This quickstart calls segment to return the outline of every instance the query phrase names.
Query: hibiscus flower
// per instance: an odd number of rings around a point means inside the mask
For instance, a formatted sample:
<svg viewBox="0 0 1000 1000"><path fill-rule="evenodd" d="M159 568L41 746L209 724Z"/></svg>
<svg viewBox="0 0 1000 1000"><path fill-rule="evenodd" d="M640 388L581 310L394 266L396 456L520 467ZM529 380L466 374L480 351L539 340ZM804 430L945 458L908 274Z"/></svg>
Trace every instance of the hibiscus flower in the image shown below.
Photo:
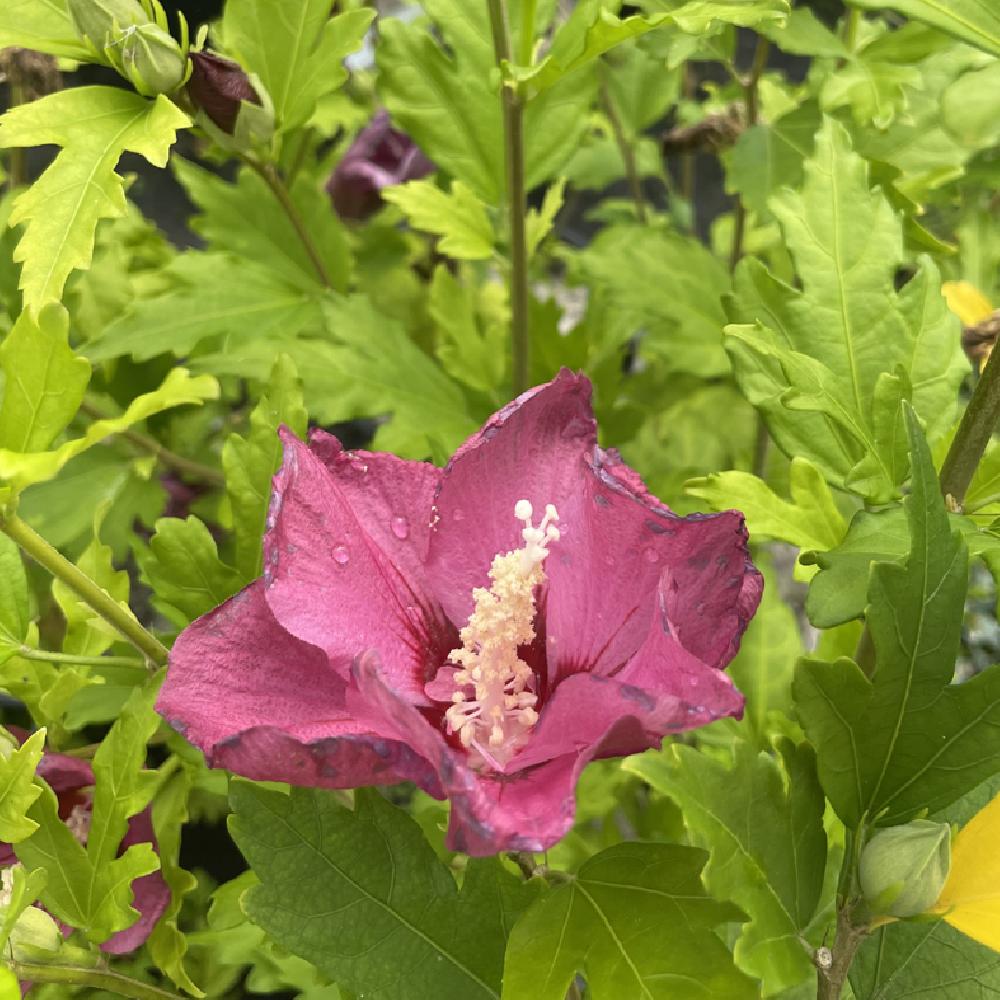
<svg viewBox="0 0 1000 1000"><path fill-rule="evenodd" d="M639 477L614 453L597 447L589 380L564 370L554 381L526 393L493 416L457 451L445 469L384 454L345 451L336 438L316 430L307 445L284 430L285 462L276 477L264 546L265 576L184 630L174 646L157 710L217 765L250 778L334 789L412 781L434 797L451 799L449 847L479 856L505 850L543 851L573 825L575 783L587 762L657 747L664 736L742 713L743 698L723 672L760 600L763 579L749 560L743 516L737 512L679 517L648 493Z"/></svg>
<svg viewBox="0 0 1000 1000"><path fill-rule="evenodd" d="M36 770L56 795L60 817L82 844L86 844L90 826L94 775L89 762L62 754L45 752ZM141 917L131 926L114 934L99 946L106 954L120 955L131 953L145 942L169 904L170 891L160 872L156 871L132 881L133 905ZM150 808L146 809L129 819L127 831L119 847L119 856L134 844L148 843L157 848ZM18 863L16 845L0 842L0 877L4 885L0 895L10 890L9 869ZM22 742L27 734L11 726L10 731ZM64 935L73 929L61 924Z"/></svg>
<svg viewBox="0 0 1000 1000"><path fill-rule="evenodd" d="M334 169L327 182L326 189L339 216L344 220L362 221L374 214L382 205L381 190L386 187L425 177L437 169L408 135L392 127L388 112L382 108L358 135Z"/></svg>

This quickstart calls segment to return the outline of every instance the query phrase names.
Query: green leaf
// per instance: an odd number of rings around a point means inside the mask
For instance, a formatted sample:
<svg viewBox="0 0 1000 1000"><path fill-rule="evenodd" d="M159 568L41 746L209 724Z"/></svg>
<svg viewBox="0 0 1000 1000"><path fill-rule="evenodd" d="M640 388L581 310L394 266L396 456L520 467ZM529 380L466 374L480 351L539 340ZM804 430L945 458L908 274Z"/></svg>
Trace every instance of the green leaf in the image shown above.
<svg viewBox="0 0 1000 1000"><path fill-rule="evenodd" d="M185 159L175 157L171 168L200 211L191 224L211 250L235 254L259 265L271 275L271 284L282 282L313 293L320 287L317 272L297 230L261 177L249 168L242 168L232 183ZM331 211L329 199L310 176L300 173L290 186L289 195L321 258L335 290L346 291L350 279L351 263L345 228L336 213ZM243 286L253 286L248 280Z"/></svg>
<svg viewBox="0 0 1000 1000"><path fill-rule="evenodd" d="M16 491L28 485L53 478L68 461L109 436L120 432L156 413L177 406L201 403L218 395L218 385L215 379L205 375L193 377L184 368L173 368L159 388L136 398L122 415L95 421L89 425L83 436L69 440L52 451L20 453L0 448L0 479L7 479Z"/></svg>
<svg viewBox="0 0 1000 1000"><path fill-rule="evenodd" d="M10 751L6 756L0 755L0 839L8 843L16 843L31 835L38 828L36 823L25 814L41 793L41 789L33 780L36 769L43 752L46 733L43 728L34 733L19 747Z"/></svg>
<svg viewBox="0 0 1000 1000"><path fill-rule="evenodd" d="M178 929L177 920L185 897L197 887L198 881L194 875L180 867L179 858L182 826L189 820L188 803L192 783L189 771L182 769L171 778L164 787L157 792L153 807L153 822L156 833L162 874L171 892L171 899L165 912L157 922L147 942L150 953L157 965L175 985L199 999L206 994L193 983L184 965L184 958L188 948L187 937Z"/></svg>
<svg viewBox="0 0 1000 1000"><path fill-rule="evenodd" d="M21 865L13 865L11 872L11 890L10 901L3 907L0 922L0 946L8 955L7 946L18 920L22 913L38 899L46 883L46 874L44 870L39 870L28 873ZM11 997L17 1000L22 1000L19 988ZM0 993L2 1000L9 999Z"/></svg>
<svg viewBox="0 0 1000 1000"><path fill-rule="evenodd" d="M449 58L425 27L407 24L398 19L387 18L380 20L380 42L377 50L379 92L394 120L405 129L434 162L491 204L498 203L503 189L502 128L498 95L489 80L489 66L485 61L465 71ZM459 49L456 58L462 59L472 55Z"/></svg>
<svg viewBox="0 0 1000 1000"><path fill-rule="evenodd" d="M227 5L223 18L223 32L227 46L239 55L244 65L258 75L272 100L278 127L286 131L304 125L313 114L318 100L339 87L348 78L342 60L358 48L374 17L374 10L354 10L332 17L326 0L247 0Z"/></svg>
<svg viewBox="0 0 1000 1000"><path fill-rule="evenodd" d="M436 353L444 369L449 375L474 389L487 395L499 407L501 403L499 390L506 382L508 325L494 316L480 317L476 299L487 297L490 286L476 288L472 275L454 276L444 263L435 268L428 299L428 310L435 325L437 336ZM536 347L538 342L537 329L533 326Z"/></svg>
<svg viewBox="0 0 1000 1000"><path fill-rule="evenodd" d="M578 70L592 63L611 49L625 41L637 37L671 21L671 14L633 15L622 19L604 5L593 0L585 0L576 6L553 40L549 53L533 67L509 67L510 79L520 92L529 100L560 82Z"/></svg>
<svg viewBox="0 0 1000 1000"><path fill-rule="evenodd" d="M869 500L886 500L895 496L906 469L898 413L899 398L909 396L933 438L949 428L959 384L968 368L955 335L956 321L941 298L938 272L929 258L921 258L917 273L898 294L892 286L896 266L903 261L902 226L882 192L869 189L865 162L851 150L846 131L828 118L817 136L814 156L806 162L804 188L772 198L769 206L780 221L802 283L801 291L773 277L757 260L746 258L737 271L733 316L759 326L727 328L727 345L742 392L763 414L774 437L787 454L808 457L833 485L854 490Z"/></svg>
<svg viewBox="0 0 1000 1000"><path fill-rule="evenodd" d="M875 669L871 680L847 659L831 663L802 661L792 689L802 726L818 752L820 775L824 790L845 825L854 828L865 818L880 825L902 824L924 810L939 810L1000 769L1000 669L994 667L959 685L951 685L960 638L968 573L966 546L948 518L929 451L912 410L905 410L913 465L912 492L906 503L912 546L905 564L879 563L873 568L869 592L868 622L875 650Z"/></svg>
<svg viewBox="0 0 1000 1000"><path fill-rule="evenodd" d="M90 378L90 366L86 360L75 355L67 341L68 315L61 305L52 304L42 309L36 321L28 310L24 311L0 346L0 367L5 377L2 403L0 407L0 447L21 452L37 451L48 447L56 436L69 422L76 413Z"/></svg>
<svg viewBox="0 0 1000 1000"><path fill-rule="evenodd" d="M781 757L738 742L731 769L696 749L676 744L629 759L623 766L674 800L681 809L692 842L711 854L703 879L714 898L732 900L749 916L733 953L739 968L762 981L762 995L766 998L812 978L812 963L802 940L819 903L828 846L823 826L824 798L817 779L814 751L806 743L797 748L787 741L781 745Z"/></svg>
<svg viewBox="0 0 1000 1000"><path fill-rule="evenodd" d="M127 830L129 818L140 812L148 805L156 783L156 775L144 771L147 743L158 727L159 719L152 707L159 689L159 683L149 683L144 687L135 690L92 759L96 784L92 802L91 820L86 846L88 856L96 873L116 857L119 846Z"/></svg>
<svg viewBox="0 0 1000 1000"><path fill-rule="evenodd" d="M877 562L902 562L911 549L910 531L905 512L899 506L877 512L860 510L855 514L847 533L840 544L824 552L803 553L802 562L807 565L816 564L820 569L812 581L806 602L806 612L812 624L818 628L830 628L863 616L867 600L870 566ZM972 519L958 514L949 514L949 520L962 536L971 556L984 558L991 567L1000 541L994 534L981 531Z"/></svg>
<svg viewBox="0 0 1000 1000"><path fill-rule="evenodd" d="M639 351L655 359L667 371L680 371L707 377L729 373L729 365L721 345L725 316L720 300L730 289L729 275L723 265L697 240L675 233L634 225L619 225L606 228L577 259L581 275L588 285L606 295L612 328L606 335L614 342L623 343L641 329L645 332Z"/></svg>
<svg viewBox="0 0 1000 1000"><path fill-rule="evenodd" d="M202 521L192 515L185 519L163 518L156 522L156 529L147 550L138 554L144 580L153 590L155 603L172 622L182 627L222 603L242 586L242 577L237 571L220 560L215 541Z"/></svg>
<svg viewBox="0 0 1000 1000"><path fill-rule="evenodd" d="M230 832L261 882L243 897L243 910L281 946L306 959L348 989L376 1000L426 1000L498 998L506 930L541 888L537 883L524 884L493 860L471 861L460 893L448 869L436 857L414 821L370 790L355 792L355 810L348 810L330 792L293 788L289 796L241 781L232 786Z"/></svg>
<svg viewBox="0 0 1000 1000"><path fill-rule="evenodd" d="M222 461L226 477L226 486L233 512L236 551L235 558L236 568L246 584L261 574L262 540L270 497L271 478L280 464L282 449L277 429L286 424L300 437L306 434L307 414L302 401L302 389L294 364L287 356L281 356L275 363L266 391L250 415L250 428L246 437L231 435L223 446Z"/></svg>
<svg viewBox="0 0 1000 1000"><path fill-rule="evenodd" d="M52 587L53 596L66 621L67 628L63 641L63 651L79 655L97 656L109 648L119 637L118 633L62 580L55 578ZM102 544L95 528L94 536L75 564L96 583L130 615L129 604L130 587L128 573L124 570L115 570L111 549Z"/></svg>
<svg viewBox="0 0 1000 1000"><path fill-rule="evenodd" d="M931 996L938 1000L966 1000L1000 994L1000 958L997 953L962 934L940 919L928 922L899 922L881 927L862 945L851 966L850 983L857 1000L906 1000Z"/></svg>
<svg viewBox="0 0 1000 1000"><path fill-rule="evenodd" d="M150 843L134 844L120 857L95 867L87 852L59 817L56 795L43 783L42 792L27 815L39 828L27 839L18 844L17 857L29 872L46 869L47 881L41 896L43 904L57 917L73 927L83 930L91 941L100 942L135 922L139 914L131 906L131 881L158 869L158 859Z"/></svg>
<svg viewBox="0 0 1000 1000"><path fill-rule="evenodd" d="M527 250L529 258L533 255L542 241L552 229L557 215L563 205L566 183L566 179L562 178L546 190L540 209L529 208L525 220Z"/></svg>
<svg viewBox="0 0 1000 1000"><path fill-rule="evenodd" d="M783 24L764 23L759 26L759 32L784 51L791 54L831 58L846 58L849 54L844 42L814 14L810 7L795 7L788 15Z"/></svg>
<svg viewBox="0 0 1000 1000"><path fill-rule="evenodd" d="M388 187L382 193L385 200L399 207L414 228L433 233L441 237L440 252L459 259L489 259L494 254L494 238L493 229L485 206L467 186L458 180L453 182L450 193L444 193L431 178Z"/></svg>
<svg viewBox="0 0 1000 1000"><path fill-rule="evenodd" d="M93 57L90 49L79 39L64 0L6 0L0 8L0 49L11 47L22 47L64 58L88 61Z"/></svg>
<svg viewBox="0 0 1000 1000"><path fill-rule="evenodd" d="M715 511L737 508L744 513L752 538L784 541L802 550L821 551L833 548L841 542L847 530L847 526L834 501L833 495L816 468L807 458L793 457L789 473L791 501L782 500L762 479L745 472L729 471L690 481L685 488L687 493L706 500Z"/></svg>
<svg viewBox="0 0 1000 1000"><path fill-rule="evenodd" d="M19 548L7 535L0 533L0 664L4 663L24 642L27 637L30 623L27 579Z"/></svg>
<svg viewBox="0 0 1000 1000"><path fill-rule="evenodd" d="M725 24L755 25L767 21L781 21L789 8L785 0L734 0L727 2L712 0L691 0L664 12L619 18L614 11L620 4L609 5L600 0L585 0L576 6L553 40L549 54L533 67L510 67L510 74L520 90L531 97L548 89L582 68L587 66L621 43L668 24L688 33L704 35Z"/></svg>
<svg viewBox="0 0 1000 1000"><path fill-rule="evenodd" d="M377 52L379 94L395 120L432 160L455 179L460 180L489 205L499 205L505 188L499 81L490 42L487 4L469 4L462 0L437 0L428 6L454 59L438 44L424 22L406 23L396 18L381 18ZM572 154L588 127L587 113L597 91L596 75L586 70L533 100L524 113L524 127L527 186L532 189L557 174ZM480 44L462 45L462 41L478 37Z"/></svg>
<svg viewBox="0 0 1000 1000"><path fill-rule="evenodd" d="M737 139L732 148L723 152L722 159L725 165L727 190L739 194L746 207L757 213L768 213L768 201L786 187L794 189L800 187L803 177L803 163L813 152L815 134L821 123L821 114L815 101L809 101L770 122L760 123L745 130Z"/></svg>
<svg viewBox="0 0 1000 1000"><path fill-rule="evenodd" d="M177 130L189 126L189 118L162 94L151 102L130 91L109 87L78 87L57 92L8 111L0 121L0 148L53 144L63 148L41 177L16 199L10 217L10 225L27 224L14 257L22 264L20 285L26 306L36 309L60 298L67 278L74 269L89 267L99 220L125 215L126 205L122 179L114 171L120 157L127 150L141 154L155 166L164 166Z"/></svg>
<svg viewBox="0 0 1000 1000"><path fill-rule="evenodd" d="M1000 56L1000 11L991 0L852 0L853 5L865 9L892 9L946 32L993 55Z"/></svg>
<svg viewBox="0 0 1000 1000"><path fill-rule="evenodd" d="M767 560L755 554L755 562L765 575L765 586L761 602L741 641L739 651L726 670L747 700L744 717L760 749L769 749L772 730L769 720L773 712L779 712L788 717L792 716L791 686L796 662L803 652L803 644L796 615L780 596L777 578Z"/></svg>
<svg viewBox="0 0 1000 1000"><path fill-rule="evenodd" d="M165 272L177 285L151 298L137 300L130 310L110 324L99 338L82 348L89 358L98 362L128 354L137 360L145 360L168 352L178 357L188 354L206 338L225 335L227 344L236 347L250 341L292 337L304 329L322 327L323 319L316 294L292 284L270 269L226 253L193 251L178 256Z"/></svg>
<svg viewBox="0 0 1000 1000"><path fill-rule="evenodd" d="M129 551L136 523L151 530L156 518L161 515L166 501L166 494L148 454L126 462L117 447L99 445L71 460L54 479L29 488L19 497L18 514L58 550L78 551L92 536L95 517L99 510L106 510L101 526L101 537L111 548L116 559L123 560Z"/></svg>
<svg viewBox="0 0 1000 1000"><path fill-rule="evenodd" d="M578 973L584 974L592 1000L692 1000L716 996L734 1000L748 1000L759 995L757 986L735 968L731 955L712 930L721 923L742 920L742 913L730 904L715 901L706 895L700 877L707 855L696 848L654 843L620 843L590 858L570 880L549 890L518 922L511 933L504 970L503 1000L563 1000Z"/></svg>

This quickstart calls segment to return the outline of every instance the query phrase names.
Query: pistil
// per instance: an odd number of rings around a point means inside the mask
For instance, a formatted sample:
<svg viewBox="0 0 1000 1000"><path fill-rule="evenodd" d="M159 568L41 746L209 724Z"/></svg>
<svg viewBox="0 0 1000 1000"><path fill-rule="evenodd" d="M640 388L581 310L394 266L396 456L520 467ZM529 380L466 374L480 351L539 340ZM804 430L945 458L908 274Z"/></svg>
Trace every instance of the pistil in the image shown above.
<svg viewBox="0 0 1000 1000"><path fill-rule="evenodd" d="M461 669L455 671L452 704L445 714L449 733L457 733L462 745L478 753L485 762L500 769L520 749L537 720L534 671L518 656L518 648L534 640L535 589L546 580L543 564L548 554L548 545L560 538L556 508L549 503L538 526L533 526L533 506L525 499L516 503L514 516L523 523L523 547L495 556L489 572L491 587L473 590L474 611L460 633L462 647L452 651L448 659Z"/></svg>

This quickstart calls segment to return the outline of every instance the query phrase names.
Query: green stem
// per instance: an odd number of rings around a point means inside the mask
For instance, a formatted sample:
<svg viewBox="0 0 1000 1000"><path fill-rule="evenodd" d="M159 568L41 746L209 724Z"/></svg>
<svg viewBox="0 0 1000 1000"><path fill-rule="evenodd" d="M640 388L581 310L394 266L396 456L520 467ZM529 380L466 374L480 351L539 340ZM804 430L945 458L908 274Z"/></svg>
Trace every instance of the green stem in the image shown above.
<svg viewBox="0 0 1000 1000"><path fill-rule="evenodd" d="M961 510L966 493L991 437L1000 421L1000 349L994 349L977 383L946 457L940 473L941 491L954 509Z"/></svg>
<svg viewBox="0 0 1000 1000"><path fill-rule="evenodd" d="M525 174L523 103L515 89L501 82L501 96L505 151L505 168L509 234L512 363L514 395L518 395L528 389L530 344L528 262L526 231L527 196ZM510 39L506 12L503 0L487 0L497 68L503 74L503 64L511 59Z"/></svg>
<svg viewBox="0 0 1000 1000"><path fill-rule="evenodd" d="M744 116L747 129L753 127L759 121L759 80L766 66L770 43L764 36L758 36L755 48L753 62L748 76L742 82L744 101ZM747 217L746 208L742 199L738 197L735 212L729 264L730 272L734 271L743 254ZM758 412L756 420L756 429L752 471L759 477L763 477L765 471L770 437L763 415Z"/></svg>
<svg viewBox="0 0 1000 1000"><path fill-rule="evenodd" d="M535 25L537 4L537 0L522 0L519 64L523 66L531 66L534 52Z"/></svg>
<svg viewBox="0 0 1000 1000"><path fill-rule="evenodd" d="M857 35L862 13L860 9L856 7L851 7L848 11L843 24L843 41L845 46L850 53L854 52L857 41ZM847 60L840 60L841 65Z"/></svg>
<svg viewBox="0 0 1000 1000"><path fill-rule="evenodd" d="M144 655L146 660L158 667L166 664L168 656L167 648L109 594L76 566L63 556L14 513L0 513L0 529L32 558L65 584Z"/></svg>
<svg viewBox="0 0 1000 1000"><path fill-rule="evenodd" d="M72 665L104 667L122 667L144 669L146 664L144 660L136 657L116 656L88 656L55 652L37 649L27 646L21 646L17 655L25 659Z"/></svg>
<svg viewBox="0 0 1000 1000"><path fill-rule="evenodd" d="M242 160L261 177L280 205L292 225L310 260L322 284L329 288L334 286L318 248L299 213L283 180L273 164L263 163L251 157L243 156Z"/></svg>
<svg viewBox="0 0 1000 1000"><path fill-rule="evenodd" d="M225 478L221 471L205 464L184 457L168 449L152 437L130 429L118 432L117 436L138 448L155 456L160 463L186 476L220 487L225 485ZM81 411L96 420L107 419L108 415L90 400L84 400L80 407Z"/></svg>
<svg viewBox="0 0 1000 1000"><path fill-rule="evenodd" d="M759 80L766 66L770 45L769 40L758 35L752 65L749 73L741 84L743 89L745 125L748 129L757 124L759 117ZM734 218L734 224L730 257L730 270L733 271L742 256L746 225L746 209L742 199L738 197Z"/></svg>
<svg viewBox="0 0 1000 1000"><path fill-rule="evenodd" d="M639 223L646 225L648 218L634 147L625 132L623 124L615 106L608 85L604 83L601 90L602 105L612 129L623 162L626 178Z"/></svg>
<svg viewBox="0 0 1000 1000"><path fill-rule="evenodd" d="M179 995L139 981L107 969L14 962L9 965L19 980L40 983L59 983L68 986L85 986L103 990L134 1000L183 1000Z"/></svg>

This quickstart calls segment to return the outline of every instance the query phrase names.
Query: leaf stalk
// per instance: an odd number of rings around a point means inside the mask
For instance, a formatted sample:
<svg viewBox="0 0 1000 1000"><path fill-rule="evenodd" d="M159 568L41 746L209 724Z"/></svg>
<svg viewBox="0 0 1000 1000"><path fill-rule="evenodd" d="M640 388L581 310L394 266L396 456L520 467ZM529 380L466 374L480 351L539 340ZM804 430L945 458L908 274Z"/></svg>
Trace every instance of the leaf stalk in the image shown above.
<svg viewBox="0 0 1000 1000"><path fill-rule="evenodd" d="M624 165L626 179L635 209L638 222L644 225L648 222L648 215L634 146L626 134L621 118L614 104L610 89L605 82L602 86L601 95L602 105L610 125Z"/></svg>
<svg viewBox="0 0 1000 1000"><path fill-rule="evenodd" d="M179 995L128 977L108 969L17 962L13 961L9 965L19 980L40 983L58 983L70 986L86 986L102 990L135 1000L183 1000Z"/></svg>
<svg viewBox="0 0 1000 1000"><path fill-rule="evenodd" d="M258 174L275 197L295 231L323 287L332 288L333 284L318 248L291 197L290 193L277 169L273 164L261 162L249 156L241 156L242 161Z"/></svg>
<svg viewBox="0 0 1000 1000"><path fill-rule="evenodd" d="M138 448L153 455L161 464L193 479L199 480L212 485L221 487L225 485L225 480L221 471L212 467L180 455L168 449L153 437L130 429L119 432L117 436ZM109 416L90 400L84 400L81 404L80 410L96 420L105 419Z"/></svg>
<svg viewBox="0 0 1000 1000"><path fill-rule="evenodd" d="M160 668L167 663L168 650L156 637L142 626L127 609L123 607L105 590L40 536L25 522L13 512L0 513L0 529L33 559L70 588L78 597L103 618L140 652L148 663Z"/></svg>
<svg viewBox="0 0 1000 1000"><path fill-rule="evenodd" d="M146 661L137 657L115 656L90 656L71 654L42 650L27 646L21 646L17 654L24 659L71 665L103 667L121 667L145 669Z"/></svg>

